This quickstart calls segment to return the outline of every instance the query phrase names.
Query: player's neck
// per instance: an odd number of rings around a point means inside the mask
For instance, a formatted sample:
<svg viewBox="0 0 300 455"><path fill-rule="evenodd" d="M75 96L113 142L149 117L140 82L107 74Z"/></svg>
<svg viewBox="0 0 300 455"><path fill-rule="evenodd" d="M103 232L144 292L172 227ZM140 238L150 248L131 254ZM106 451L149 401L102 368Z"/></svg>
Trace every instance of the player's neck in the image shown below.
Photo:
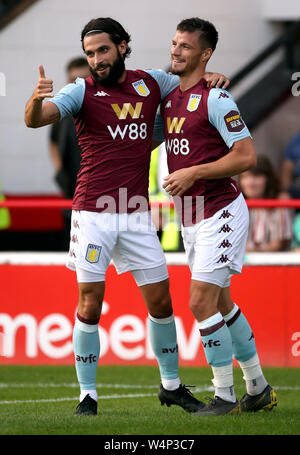
<svg viewBox="0 0 300 455"><path fill-rule="evenodd" d="M122 84L124 81L125 83L125 81L127 77L127 73L126 68L123 73L119 79L118 82L118 84Z"/></svg>
<svg viewBox="0 0 300 455"><path fill-rule="evenodd" d="M190 73L185 75L185 74L179 76L180 80L180 90L183 92L188 90L199 82L204 75L205 73L205 69L201 68L200 68Z"/></svg>

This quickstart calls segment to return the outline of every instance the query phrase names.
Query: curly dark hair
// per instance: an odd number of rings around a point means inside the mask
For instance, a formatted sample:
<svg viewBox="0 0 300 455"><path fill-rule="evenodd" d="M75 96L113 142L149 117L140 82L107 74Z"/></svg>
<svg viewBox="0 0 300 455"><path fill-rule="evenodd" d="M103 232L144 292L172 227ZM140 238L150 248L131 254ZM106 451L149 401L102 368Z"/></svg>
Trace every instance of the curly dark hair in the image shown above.
<svg viewBox="0 0 300 455"><path fill-rule="evenodd" d="M126 52L123 56L124 60L131 54L131 49L128 44L131 40L130 36L125 30L121 24L115 20L109 17L104 18L99 18L93 19L86 24L81 33L81 37L82 47L85 51L83 43L84 37L88 34L95 34L103 32L108 33L112 42L116 45L120 44L124 39L127 44Z"/></svg>

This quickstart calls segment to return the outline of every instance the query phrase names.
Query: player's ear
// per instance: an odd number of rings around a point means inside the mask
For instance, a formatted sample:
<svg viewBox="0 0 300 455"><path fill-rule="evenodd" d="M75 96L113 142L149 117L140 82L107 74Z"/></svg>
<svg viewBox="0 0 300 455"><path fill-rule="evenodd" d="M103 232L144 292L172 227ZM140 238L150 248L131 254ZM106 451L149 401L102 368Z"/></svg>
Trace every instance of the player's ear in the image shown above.
<svg viewBox="0 0 300 455"><path fill-rule="evenodd" d="M210 48L205 49L202 53L201 58L201 59L203 62L207 62L210 58L213 52L214 51Z"/></svg>
<svg viewBox="0 0 300 455"><path fill-rule="evenodd" d="M124 40L118 45L118 49L121 55L123 56L125 53L127 49L127 44L125 40Z"/></svg>

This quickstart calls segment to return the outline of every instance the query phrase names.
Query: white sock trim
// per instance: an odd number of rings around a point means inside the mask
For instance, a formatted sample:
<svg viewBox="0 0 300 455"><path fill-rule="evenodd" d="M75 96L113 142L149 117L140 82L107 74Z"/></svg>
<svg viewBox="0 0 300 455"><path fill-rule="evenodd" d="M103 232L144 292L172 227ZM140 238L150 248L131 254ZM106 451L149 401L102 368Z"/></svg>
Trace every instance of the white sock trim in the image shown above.
<svg viewBox="0 0 300 455"><path fill-rule="evenodd" d="M98 331L98 324L87 324L81 321L76 317L75 324L79 330L80 330L84 332L90 333L94 333L94 332Z"/></svg>
<svg viewBox="0 0 300 455"><path fill-rule="evenodd" d="M181 384L180 378L178 377L176 378L169 379L167 378L161 378L161 381L164 389L169 390L174 390L178 389Z"/></svg>
<svg viewBox="0 0 300 455"><path fill-rule="evenodd" d="M239 309L239 308L234 302L234 306L233 308L229 313L224 316L223 317L223 318L225 321L226 322L230 320L237 312Z"/></svg>
<svg viewBox="0 0 300 455"><path fill-rule="evenodd" d="M198 326L200 330L208 328L216 324L217 324L223 320L223 318L220 312L218 312L212 316L202 321L198 322Z"/></svg>
<svg viewBox="0 0 300 455"><path fill-rule="evenodd" d="M212 365L212 370L214 377L212 380L214 386L220 388L228 387L232 387L234 382L233 379L233 367L232 362L231 364L219 367L213 367Z"/></svg>
<svg viewBox="0 0 300 455"><path fill-rule="evenodd" d="M150 314L148 314L150 320L153 322L160 324L168 324L174 321L174 316L173 314L170 316L166 318L155 318Z"/></svg>
<svg viewBox="0 0 300 455"><path fill-rule="evenodd" d="M81 390L80 395L80 403L85 397L85 396L89 394L91 398L97 402L98 398L98 395L96 390L94 389L90 390Z"/></svg>
<svg viewBox="0 0 300 455"><path fill-rule="evenodd" d="M215 387L215 392L214 396L216 397L217 396L221 398L226 401L228 401L234 403L237 401L234 389L234 387L233 385L229 387Z"/></svg>
<svg viewBox="0 0 300 455"><path fill-rule="evenodd" d="M252 380L257 378L263 375L262 369L261 368L259 359L258 354L255 354L252 358L247 361L243 362L240 361L238 362L242 370L244 375L243 378L245 380Z"/></svg>

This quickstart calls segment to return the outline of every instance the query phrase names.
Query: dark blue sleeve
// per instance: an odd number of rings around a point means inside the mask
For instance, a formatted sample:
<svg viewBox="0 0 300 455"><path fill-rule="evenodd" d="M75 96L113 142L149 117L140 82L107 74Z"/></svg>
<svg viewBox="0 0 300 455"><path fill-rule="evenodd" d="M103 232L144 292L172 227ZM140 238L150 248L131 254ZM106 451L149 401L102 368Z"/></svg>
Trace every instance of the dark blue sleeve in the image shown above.
<svg viewBox="0 0 300 455"><path fill-rule="evenodd" d="M290 160L294 162L299 160L300 156L300 133L298 133L289 143L286 149L284 156L285 159Z"/></svg>

